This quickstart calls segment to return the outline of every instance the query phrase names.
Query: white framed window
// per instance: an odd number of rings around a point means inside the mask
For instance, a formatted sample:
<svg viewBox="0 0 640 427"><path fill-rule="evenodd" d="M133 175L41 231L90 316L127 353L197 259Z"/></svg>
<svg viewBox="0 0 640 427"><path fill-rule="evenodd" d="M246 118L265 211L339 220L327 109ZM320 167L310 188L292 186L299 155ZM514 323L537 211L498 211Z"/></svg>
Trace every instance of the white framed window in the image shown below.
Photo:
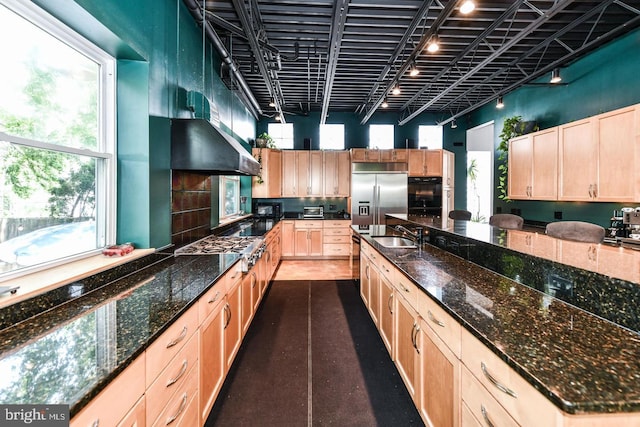
<svg viewBox="0 0 640 427"><path fill-rule="evenodd" d="M343 150L345 147L345 139L344 124L324 124L320 126L320 143L319 145L320 149L326 149Z"/></svg>
<svg viewBox="0 0 640 427"><path fill-rule="evenodd" d="M419 125L419 148L438 149L443 149L443 130L442 126L438 125Z"/></svg>
<svg viewBox="0 0 640 427"><path fill-rule="evenodd" d="M369 148L376 149L394 149L394 125L379 125L369 125Z"/></svg>
<svg viewBox="0 0 640 427"><path fill-rule="evenodd" d="M104 52L30 2L0 1L0 39L11 43L0 43L0 58L4 59L0 71L0 280L98 253L101 248L115 242L115 60Z"/></svg>
<svg viewBox="0 0 640 427"><path fill-rule="evenodd" d="M219 215L220 221L239 214L241 209L240 202L240 180L239 176L220 176L219 185L219 203L220 209Z"/></svg>
<svg viewBox="0 0 640 427"><path fill-rule="evenodd" d="M284 149L294 149L293 127L293 123L268 123L268 134L273 138L277 148Z"/></svg>

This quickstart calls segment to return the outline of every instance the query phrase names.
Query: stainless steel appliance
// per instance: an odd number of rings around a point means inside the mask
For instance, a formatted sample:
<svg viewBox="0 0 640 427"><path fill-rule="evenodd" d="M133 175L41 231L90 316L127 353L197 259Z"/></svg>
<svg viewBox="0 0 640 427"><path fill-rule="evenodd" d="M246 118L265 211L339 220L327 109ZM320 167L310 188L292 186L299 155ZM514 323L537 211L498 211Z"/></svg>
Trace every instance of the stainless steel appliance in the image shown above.
<svg viewBox="0 0 640 427"><path fill-rule="evenodd" d="M303 208L303 218L323 218L324 216L324 207L322 206L306 206L304 207Z"/></svg>
<svg viewBox="0 0 640 427"><path fill-rule="evenodd" d="M441 216L442 210L442 177L408 177L408 214L417 216L428 217Z"/></svg>
<svg viewBox="0 0 640 427"><path fill-rule="evenodd" d="M282 215L282 204L278 202L263 202L255 200L253 202L253 214L255 217L267 219L280 219Z"/></svg>
<svg viewBox="0 0 640 427"><path fill-rule="evenodd" d="M254 236L224 236L210 235L178 249L174 252L174 256L187 255L208 255L236 253L241 255L241 268L243 272L248 272L261 256L265 249L265 243L263 238Z"/></svg>
<svg viewBox="0 0 640 427"><path fill-rule="evenodd" d="M370 226L384 224L384 214L407 214L407 171L393 171L394 164L376 164L354 163L352 173L352 196L351 213L352 225L363 231L369 230ZM382 170L371 170L377 168Z"/></svg>

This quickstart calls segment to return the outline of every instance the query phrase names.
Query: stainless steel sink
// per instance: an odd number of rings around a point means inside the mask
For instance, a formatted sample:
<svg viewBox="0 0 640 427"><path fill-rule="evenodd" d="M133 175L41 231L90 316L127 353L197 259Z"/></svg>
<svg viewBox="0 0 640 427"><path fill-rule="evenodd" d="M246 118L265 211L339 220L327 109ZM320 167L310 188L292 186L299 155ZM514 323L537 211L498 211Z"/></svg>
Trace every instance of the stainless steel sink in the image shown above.
<svg viewBox="0 0 640 427"><path fill-rule="evenodd" d="M371 238L379 244L385 247L390 248L402 248L404 249L417 248L416 244L411 240L403 237L393 236L375 236Z"/></svg>

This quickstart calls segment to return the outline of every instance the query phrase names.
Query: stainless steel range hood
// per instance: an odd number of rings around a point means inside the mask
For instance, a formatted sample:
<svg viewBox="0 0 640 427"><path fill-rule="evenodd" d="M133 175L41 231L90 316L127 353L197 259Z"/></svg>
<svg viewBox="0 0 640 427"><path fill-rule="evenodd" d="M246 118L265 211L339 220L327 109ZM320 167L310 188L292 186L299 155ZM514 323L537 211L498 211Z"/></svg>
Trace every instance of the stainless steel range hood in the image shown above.
<svg viewBox="0 0 640 427"><path fill-rule="evenodd" d="M184 170L205 173L212 175L258 175L261 166L240 143L206 120L196 118L194 119L171 119L171 168L177 170Z"/></svg>

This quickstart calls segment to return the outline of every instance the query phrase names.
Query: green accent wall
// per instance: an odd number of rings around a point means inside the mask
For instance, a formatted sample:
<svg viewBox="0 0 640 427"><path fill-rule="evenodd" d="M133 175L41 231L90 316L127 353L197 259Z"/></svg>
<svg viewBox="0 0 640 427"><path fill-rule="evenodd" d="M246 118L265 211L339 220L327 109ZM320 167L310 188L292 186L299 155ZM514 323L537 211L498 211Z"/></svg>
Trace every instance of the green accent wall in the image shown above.
<svg viewBox="0 0 640 427"><path fill-rule="evenodd" d="M196 23L182 0L161 1L145 0L35 0L37 4L103 49L118 59L117 106L118 127L117 188L117 242L131 241L138 247L163 247L171 243L171 219L170 118L191 117L192 113L186 106L186 93L190 91L200 92L207 97L218 113L222 127L244 143L255 136L256 121L237 96L225 86L219 76L220 60L214 48L207 42L203 43L202 30ZM242 184L250 187L250 180L244 179Z"/></svg>
<svg viewBox="0 0 640 427"><path fill-rule="evenodd" d="M495 122L495 142L493 146L498 147L498 140L505 118L517 115L522 116L524 120L533 120L538 122L540 129L548 128L638 103L640 103L640 79L638 75L640 68L640 30L635 30L613 41L587 56L561 69L562 85L547 85L550 74L537 80L538 85L529 85L504 95L505 109L497 110L493 102L471 113L466 119L466 125L472 127L491 121ZM609 227L612 211L626 205L618 203L584 202L558 202L516 201L506 202L499 200L495 194L494 205L507 213L517 209L525 219L546 222L558 221L554 218L554 212L562 212L562 220L580 220L596 223L605 227ZM496 163L495 176L498 177L497 164L498 151L494 157ZM456 172L456 183L467 182L459 180Z"/></svg>

